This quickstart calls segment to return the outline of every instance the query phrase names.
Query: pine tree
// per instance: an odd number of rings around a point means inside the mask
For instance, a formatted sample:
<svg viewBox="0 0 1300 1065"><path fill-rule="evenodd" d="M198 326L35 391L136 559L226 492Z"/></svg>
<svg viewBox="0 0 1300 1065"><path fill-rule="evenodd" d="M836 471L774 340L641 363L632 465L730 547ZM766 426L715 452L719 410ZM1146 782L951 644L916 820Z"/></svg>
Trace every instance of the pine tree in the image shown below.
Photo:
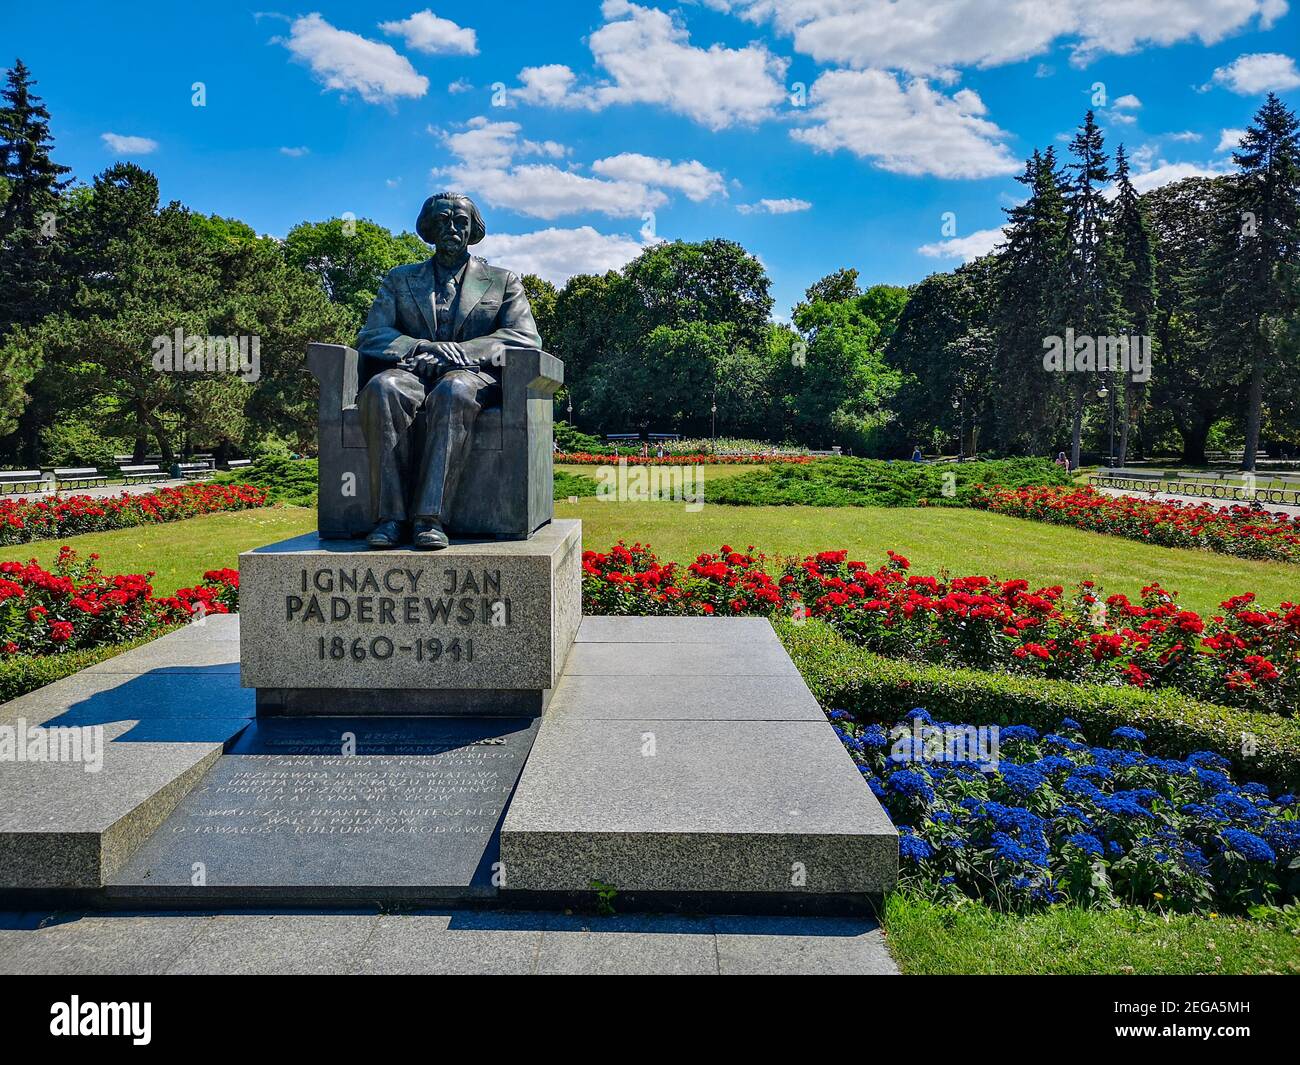
<svg viewBox="0 0 1300 1065"><path fill-rule="evenodd" d="M1116 267L1119 304L1123 327L1131 339L1150 335L1156 299L1154 246L1150 226L1140 199L1131 181L1129 163L1123 144L1117 147L1115 163L1116 198L1113 203L1110 232L1113 249L1110 260ZM1132 381L1132 374L1123 374L1121 382L1123 398L1118 463L1122 467L1126 463L1131 423L1140 410L1145 390L1144 383Z"/></svg>
<svg viewBox="0 0 1300 1065"><path fill-rule="evenodd" d="M70 170L52 161L48 111L32 90L34 82L22 60L17 60L0 95L0 186L4 197L0 207L0 343L18 328L33 325L59 306L65 296L66 273L60 269L56 240L60 194L70 182L61 176ZM0 426L10 426L28 402L26 387L41 367L30 346L18 342L2 355L5 384L0 391ZM23 434L28 453L34 445L34 432Z"/></svg>
<svg viewBox="0 0 1300 1065"><path fill-rule="evenodd" d="M1027 201L1007 210L1006 245L998 260L993 326L996 348L994 356L995 374L1007 385L996 392L994 430L998 449L1010 452L1040 452L1050 444L1060 378L1043 368L1044 338L1062 334L1068 233L1062 190L1062 177L1052 148L1034 152L1019 180L1030 192Z"/></svg>
<svg viewBox="0 0 1300 1065"><path fill-rule="evenodd" d="M56 163L51 158L52 141L49 130L49 113L40 98L31 92L35 83L23 61L19 58L7 75L6 86L0 93L5 103L0 109L0 177L7 187L8 195L0 210L0 244L6 243L15 232L23 230L40 230L43 212L52 210L60 193L71 182L61 176L70 172L69 168Z"/></svg>
<svg viewBox="0 0 1300 1065"><path fill-rule="evenodd" d="M1300 121L1273 93L1269 93L1232 156L1240 169L1232 181L1224 215L1220 219L1215 251L1202 293L1217 304L1215 357L1239 357L1245 392L1245 447L1242 469L1253 472L1260 443L1265 390L1294 388L1300 369L1286 362L1274 340L1277 322L1296 312L1295 301L1285 275L1300 253Z"/></svg>
<svg viewBox="0 0 1300 1065"><path fill-rule="evenodd" d="M1078 336L1098 337L1109 334L1115 315L1114 271L1108 259L1107 221L1108 207L1103 192L1111 177L1101 131L1089 109L1084 124L1069 145L1074 161L1065 168L1070 176L1066 193L1066 212L1069 229L1069 285L1066 320ZM1084 405L1094 383L1090 374L1077 373L1073 375L1071 454L1072 469L1079 466Z"/></svg>

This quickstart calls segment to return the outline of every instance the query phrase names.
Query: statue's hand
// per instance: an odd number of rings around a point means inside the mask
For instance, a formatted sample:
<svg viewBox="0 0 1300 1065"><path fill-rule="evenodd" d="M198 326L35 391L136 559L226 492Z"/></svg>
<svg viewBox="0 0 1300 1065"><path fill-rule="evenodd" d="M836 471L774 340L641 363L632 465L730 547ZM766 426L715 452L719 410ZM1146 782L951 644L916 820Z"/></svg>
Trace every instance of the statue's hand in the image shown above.
<svg viewBox="0 0 1300 1065"><path fill-rule="evenodd" d="M438 356L431 352L414 352L406 358L402 367L417 375L422 380L428 382L436 379L443 369Z"/></svg>
<svg viewBox="0 0 1300 1065"><path fill-rule="evenodd" d="M452 342L432 342L429 349L433 356L438 359L441 367L444 372L455 369L465 368L475 365L474 361L469 357L458 343Z"/></svg>

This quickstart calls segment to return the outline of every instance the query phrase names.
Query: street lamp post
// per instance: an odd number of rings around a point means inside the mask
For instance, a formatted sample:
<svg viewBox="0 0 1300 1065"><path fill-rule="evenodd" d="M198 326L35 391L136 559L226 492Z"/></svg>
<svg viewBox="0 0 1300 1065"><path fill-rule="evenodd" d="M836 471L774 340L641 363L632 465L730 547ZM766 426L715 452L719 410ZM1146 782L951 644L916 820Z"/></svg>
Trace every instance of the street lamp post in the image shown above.
<svg viewBox="0 0 1300 1065"><path fill-rule="evenodd" d="M716 386L712 394L711 409L711 439L716 439L716 415L717 411L716 398Z"/></svg>
<svg viewBox="0 0 1300 1065"><path fill-rule="evenodd" d="M1109 397L1109 448L1108 465L1113 468L1115 464L1115 392L1104 384L1097 392L1098 398L1105 400Z"/></svg>
<svg viewBox="0 0 1300 1065"><path fill-rule="evenodd" d="M958 448L957 462L960 463L964 460L964 394L959 393L958 397L953 399L952 403L953 409L959 411L959 425Z"/></svg>

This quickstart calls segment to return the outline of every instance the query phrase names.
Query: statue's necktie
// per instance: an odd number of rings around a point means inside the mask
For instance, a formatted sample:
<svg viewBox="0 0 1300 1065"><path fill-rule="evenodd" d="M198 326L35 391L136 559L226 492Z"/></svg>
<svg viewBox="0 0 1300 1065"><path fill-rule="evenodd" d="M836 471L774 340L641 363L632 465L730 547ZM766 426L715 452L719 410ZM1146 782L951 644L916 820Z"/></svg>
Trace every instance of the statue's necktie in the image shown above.
<svg viewBox="0 0 1300 1065"><path fill-rule="evenodd" d="M453 339L454 321L454 307L457 293L456 276L453 272L440 279L436 301L437 333L436 339L442 341L449 341Z"/></svg>

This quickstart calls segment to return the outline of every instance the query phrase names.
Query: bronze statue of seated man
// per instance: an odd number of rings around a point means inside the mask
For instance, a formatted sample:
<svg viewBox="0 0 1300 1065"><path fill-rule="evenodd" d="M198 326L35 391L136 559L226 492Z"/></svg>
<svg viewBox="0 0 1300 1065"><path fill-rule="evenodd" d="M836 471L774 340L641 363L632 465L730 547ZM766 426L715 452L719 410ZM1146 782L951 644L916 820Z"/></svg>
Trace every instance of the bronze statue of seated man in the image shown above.
<svg viewBox="0 0 1300 1065"><path fill-rule="evenodd" d="M439 549L448 546L447 514L456 492L475 490L459 481L469 453L474 422L481 409L500 403L500 368L508 348L541 348L533 316L519 277L469 254L468 248L482 240L486 229L476 205L465 195L443 192L425 201L415 228L419 236L436 249L432 260L393 269L384 279L356 343L369 368L380 366L360 391L357 404L367 445L374 527L366 542L373 549L397 548L409 538L416 549Z"/></svg>

